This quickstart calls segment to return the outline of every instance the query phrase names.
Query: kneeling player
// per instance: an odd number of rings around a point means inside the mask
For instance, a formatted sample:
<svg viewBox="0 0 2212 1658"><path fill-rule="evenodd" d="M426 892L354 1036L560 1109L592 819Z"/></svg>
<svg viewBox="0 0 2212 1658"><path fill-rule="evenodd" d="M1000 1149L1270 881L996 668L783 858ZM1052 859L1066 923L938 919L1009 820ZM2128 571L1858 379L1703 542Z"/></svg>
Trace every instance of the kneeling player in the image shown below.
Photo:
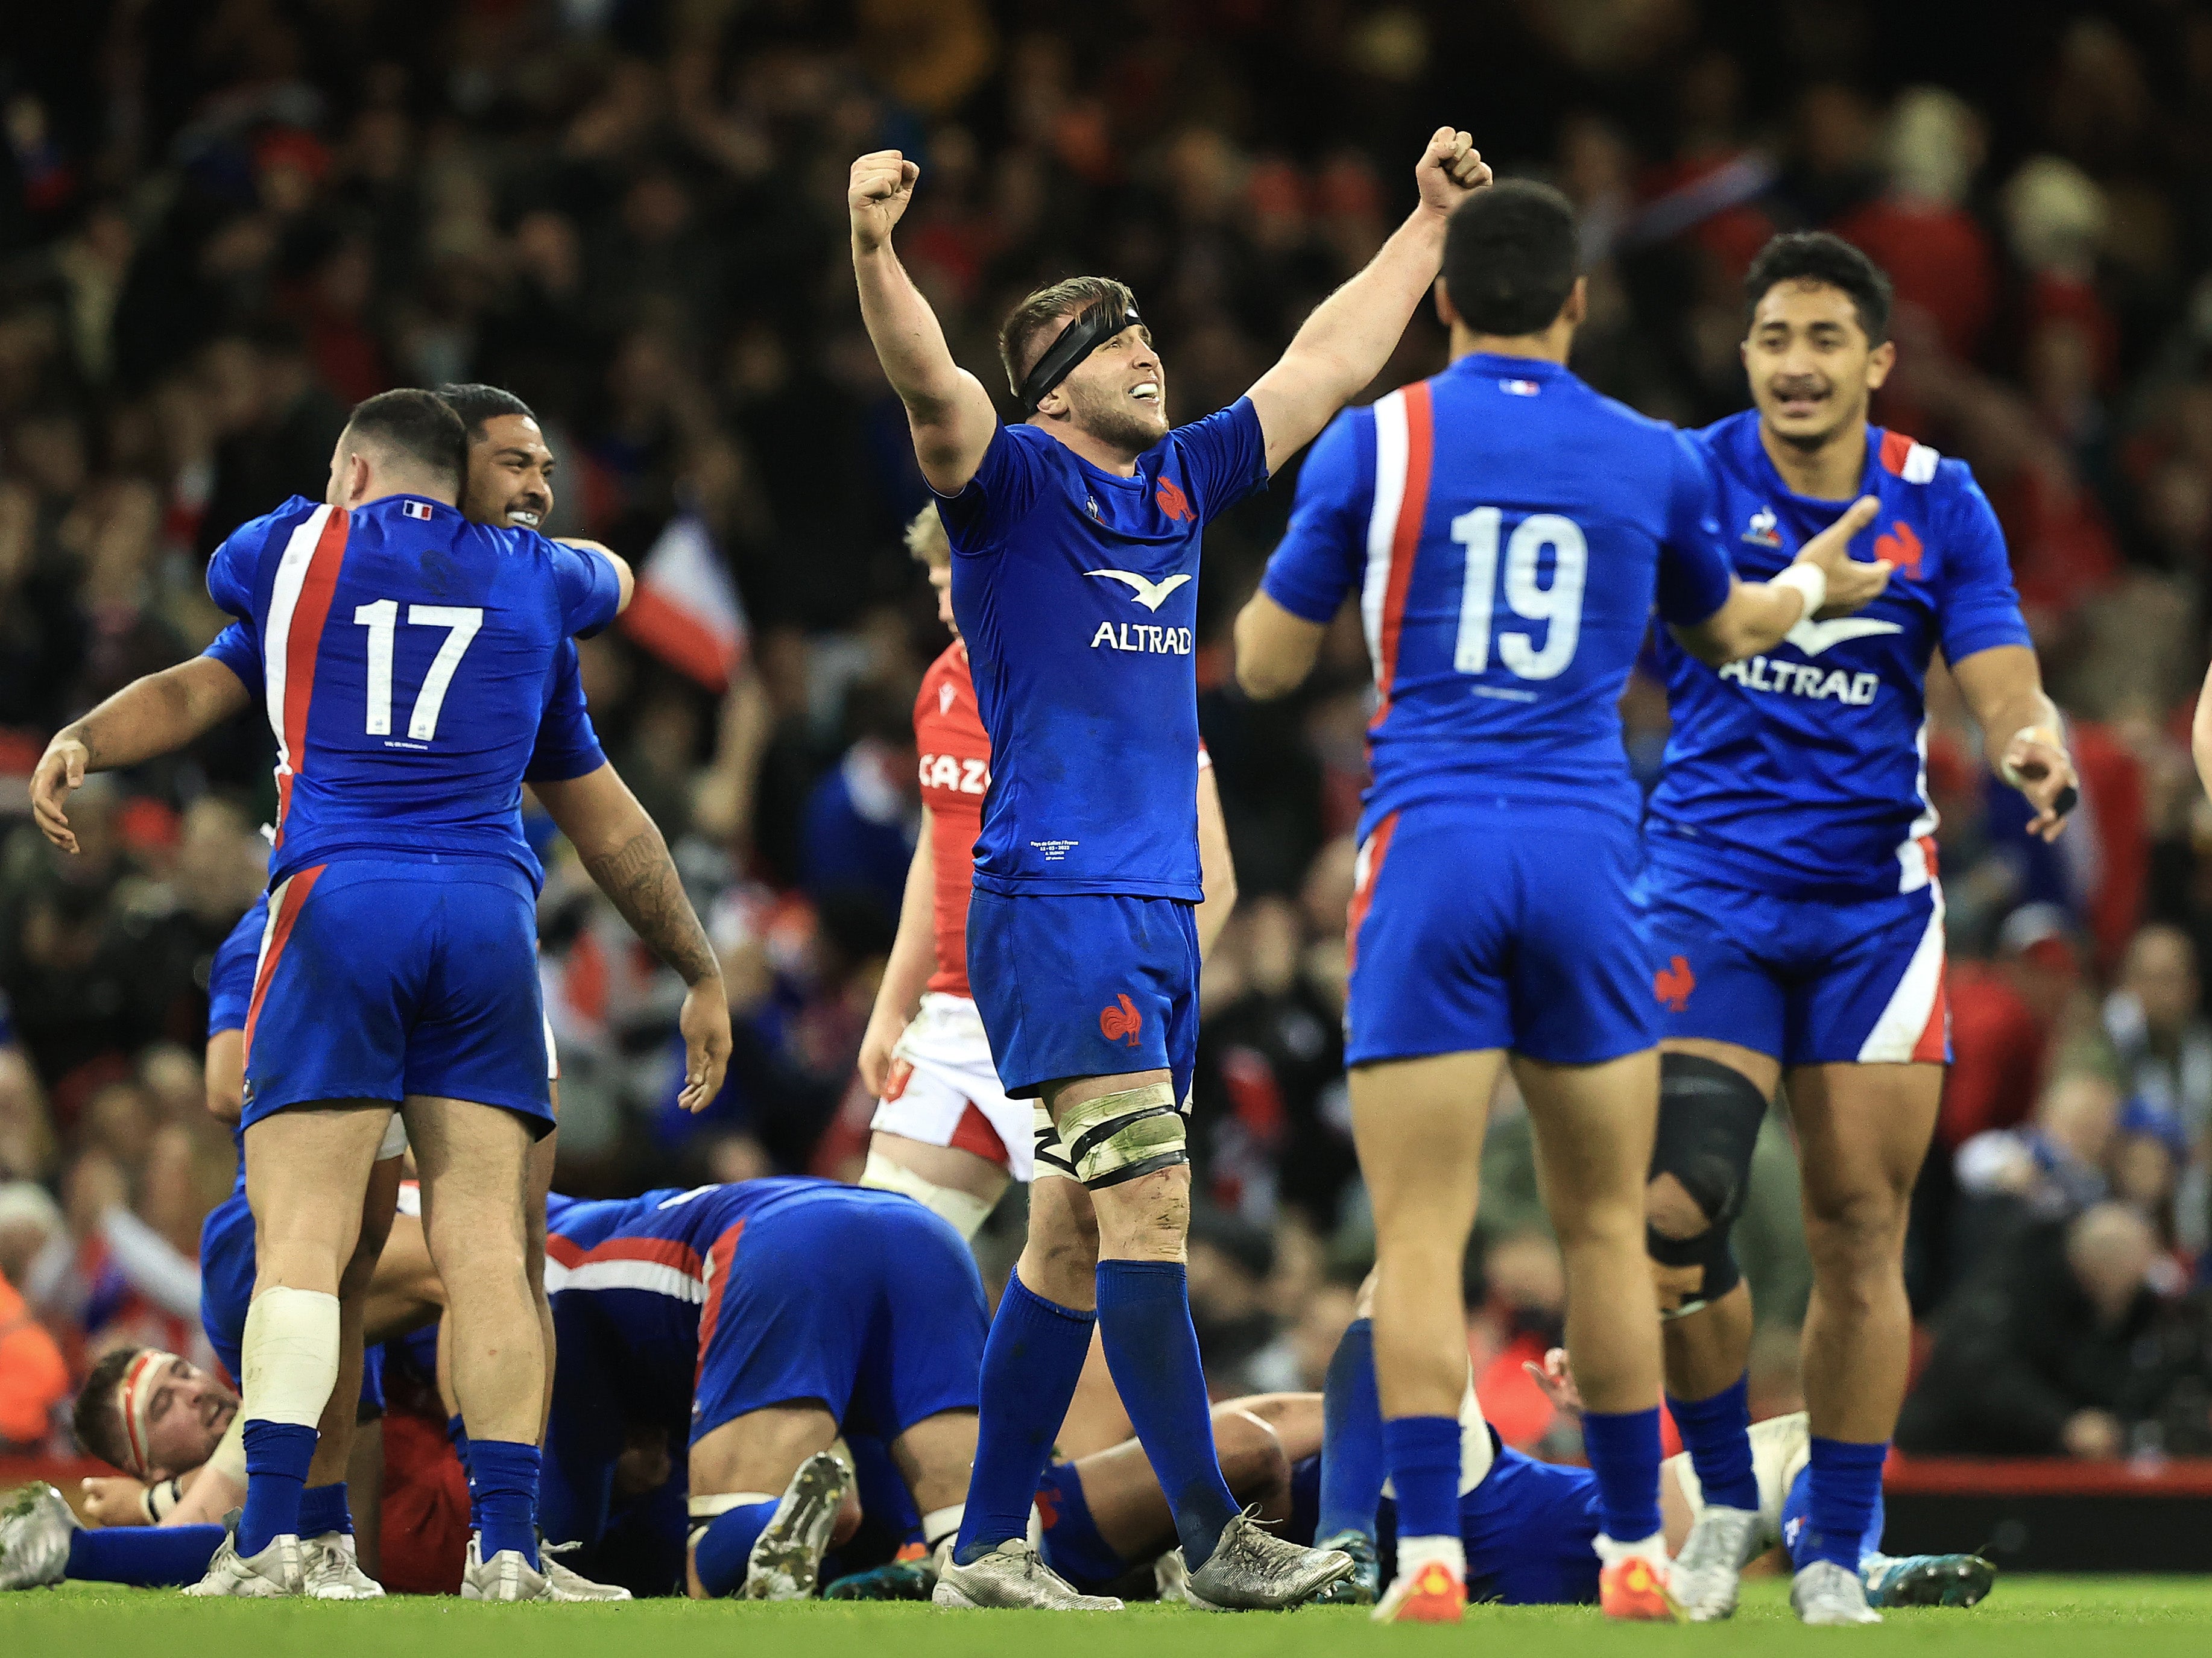
<svg viewBox="0 0 2212 1658"><path fill-rule="evenodd" d="M852 1475L830 1448L842 1432L882 1440L912 1497L929 1548L956 1533L975 1443L978 1382L988 1320L981 1284L963 1241L941 1218L900 1195L813 1180L769 1179L599 1203L556 1203L550 1222L548 1278L560 1341L544 1496L548 1532L592 1546L606 1529L617 1464L635 1426L666 1426L672 1443L688 1442L690 1528L684 1577L693 1597L808 1598Z"/></svg>

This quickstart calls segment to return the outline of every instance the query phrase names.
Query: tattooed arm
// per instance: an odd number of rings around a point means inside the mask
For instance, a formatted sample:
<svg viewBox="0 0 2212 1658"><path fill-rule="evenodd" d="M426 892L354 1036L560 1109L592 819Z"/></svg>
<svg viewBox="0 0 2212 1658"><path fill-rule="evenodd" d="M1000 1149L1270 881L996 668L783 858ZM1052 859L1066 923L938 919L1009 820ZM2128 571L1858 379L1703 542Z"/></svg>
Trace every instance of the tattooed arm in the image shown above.
<svg viewBox="0 0 2212 1658"><path fill-rule="evenodd" d="M682 884L662 835L613 768L609 763L580 778L531 786L558 828L576 848L582 864L639 938L690 985L680 1022L687 1048L687 1078L680 1101L689 1111L702 1109L719 1093L732 1045L727 1004L717 958Z"/></svg>

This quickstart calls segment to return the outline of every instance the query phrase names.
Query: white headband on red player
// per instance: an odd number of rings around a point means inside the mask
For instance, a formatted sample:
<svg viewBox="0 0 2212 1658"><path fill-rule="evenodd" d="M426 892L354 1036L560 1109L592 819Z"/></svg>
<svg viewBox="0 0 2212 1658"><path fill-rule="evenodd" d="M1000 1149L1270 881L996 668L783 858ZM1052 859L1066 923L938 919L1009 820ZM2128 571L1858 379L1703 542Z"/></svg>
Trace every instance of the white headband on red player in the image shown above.
<svg viewBox="0 0 2212 1658"><path fill-rule="evenodd" d="M149 1472L149 1424L147 1418L159 1377L169 1364L179 1362L179 1355L149 1348L141 1351L128 1368L118 1392L118 1404L125 1433L129 1472L143 1480Z"/></svg>

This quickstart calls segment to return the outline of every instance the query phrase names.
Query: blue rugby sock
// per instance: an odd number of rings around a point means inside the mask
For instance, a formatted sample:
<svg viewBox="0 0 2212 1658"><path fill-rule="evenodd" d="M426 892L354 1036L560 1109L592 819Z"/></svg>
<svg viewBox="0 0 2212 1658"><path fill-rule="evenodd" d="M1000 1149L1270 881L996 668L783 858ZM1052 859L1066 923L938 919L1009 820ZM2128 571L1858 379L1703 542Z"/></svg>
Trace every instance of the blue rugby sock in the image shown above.
<svg viewBox="0 0 2212 1658"><path fill-rule="evenodd" d="M71 1533L66 1576L75 1581L109 1582L148 1588L181 1588L198 1582L204 1575L226 1533L223 1526L208 1524L80 1529Z"/></svg>
<svg viewBox="0 0 2212 1658"><path fill-rule="evenodd" d="M1364 1318L1355 1320L1346 1330L1328 1369L1324 1395L1324 1430L1316 1534L1317 1538L1353 1530L1371 1539L1376 1535L1379 1503L1386 1470L1383 1430L1374 1363L1372 1321Z"/></svg>
<svg viewBox="0 0 2212 1658"><path fill-rule="evenodd" d="M1747 1373L1719 1393L1704 1400L1690 1401L1668 1395L1668 1408L1680 1432L1706 1503L1753 1512L1759 1505L1749 1436Z"/></svg>
<svg viewBox="0 0 2212 1658"><path fill-rule="evenodd" d="M1109 1370L1149 1461L1166 1495L1190 1570L1198 1571L1210 1558L1223 1529L1239 1512L1219 1468L1211 1423L1211 1407L1188 1300L1186 1269L1178 1262L1102 1259L1097 1270L1099 1327Z"/></svg>
<svg viewBox="0 0 2212 1658"><path fill-rule="evenodd" d="M1037 1295L1022 1282L1018 1272L1011 1275L987 1339L980 1382L981 1409L978 1442L955 1558L965 1564L1003 1541L1027 1537L1030 1510L1080 1376L1097 1321L1093 1314L1066 1308Z"/></svg>
<svg viewBox="0 0 2212 1658"><path fill-rule="evenodd" d="M487 1439L471 1441L472 1508L479 1516L480 1557L487 1561L498 1553L510 1550L520 1552L532 1570L538 1570L536 1499L543 1461L538 1445Z"/></svg>
<svg viewBox="0 0 2212 1658"><path fill-rule="evenodd" d="M1462 1465L1462 1430L1455 1417L1425 1416L1392 1418L1382 1422L1382 1436L1396 1503L1396 1532L1401 1540L1419 1537L1460 1538L1459 1490Z"/></svg>
<svg viewBox="0 0 2212 1658"><path fill-rule="evenodd" d="M1838 1441L1815 1436L1810 1442L1807 1521L1792 1546L1793 1561L1798 1570L1823 1558L1856 1571L1870 1530L1874 1531L1881 1503L1881 1472L1888 1448L1887 1442L1865 1443Z"/></svg>
<svg viewBox="0 0 2212 1658"><path fill-rule="evenodd" d="M715 1517L696 1540L693 1559L702 1585L710 1597L721 1598L735 1594L743 1585L747 1574L750 1550L778 1508L778 1499L774 1498L728 1509Z"/></svg>
<svg viewBox="0 0 2212 1658"><path fill-rule="evenodd" d="M247 1473L247 1487L235 1547L242 1559L257 1555L276 1536L298 1533L303 1488L319 1437L313 1426L249 1419L243 1432Z"/></svg>
<svg viewBox="0 0 2212 1658"><path fill-rule="evenodd" d="M354 1530L349 1511L347 1484L342 1481L330 1485L307 1487L303 1493L300 1513L300 1535L304 1538L319 1536L334 1531L350 1534Z"/></svg>
<svg viewBox="0 0 2212 1658"><path fill-rule="evenodd" d="M1605 1536L1622 1544L1641 1542L1662 1530L1658 1491L1662 1446L1658 1408L1655 1406L1646 1410L1623 1413L1586 1412L1583 1418L1584 1445L1598 1488Z"/></svg>

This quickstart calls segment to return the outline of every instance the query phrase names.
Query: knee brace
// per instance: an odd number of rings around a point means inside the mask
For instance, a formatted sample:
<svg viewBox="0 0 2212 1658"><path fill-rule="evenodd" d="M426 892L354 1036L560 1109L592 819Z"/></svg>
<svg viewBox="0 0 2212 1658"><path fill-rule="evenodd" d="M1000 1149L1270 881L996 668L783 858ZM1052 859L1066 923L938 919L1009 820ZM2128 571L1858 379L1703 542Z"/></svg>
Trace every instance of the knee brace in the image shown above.
<svg viewBox="0 0 2212 1658"><path fill-rule="evenodd" d="M965 1241L971 1242L995 1206L967 1192L934 1183L872 1147L859 1185L868 1187L897 1192L911 1197L949 1222Z"/></svg>
<svg viewBox="0 0 2212 1658"><path fill-rule="evenodd" d="M1698 1311L1732 1291L1741 1277L1729 1242L1732 1224L1745 1207L1752 1157L1768 1102L1751 1081L1730 1066L1703 1058L1672 1054L1662 1056L1661 1101L1650 1178L1669 1174L1691 1198L1708 1223L1703 1233L1688 1239L1670 1238L1647 1225L1647 1251L1662 1267L1695 1270L1700 1278L1683 1289L1678 1303L1661 1315L1674 1319Z"/></svg>
<svg viewBox="0 0 2212 1658"><path fill-rule="evenodd" d="M1056 1131L1077 1177L1086 1188L1097 1190L1188 1162L1185 1124L1169 1082L1157 1082L1109 1093L1066 1108Z"/></svg>

